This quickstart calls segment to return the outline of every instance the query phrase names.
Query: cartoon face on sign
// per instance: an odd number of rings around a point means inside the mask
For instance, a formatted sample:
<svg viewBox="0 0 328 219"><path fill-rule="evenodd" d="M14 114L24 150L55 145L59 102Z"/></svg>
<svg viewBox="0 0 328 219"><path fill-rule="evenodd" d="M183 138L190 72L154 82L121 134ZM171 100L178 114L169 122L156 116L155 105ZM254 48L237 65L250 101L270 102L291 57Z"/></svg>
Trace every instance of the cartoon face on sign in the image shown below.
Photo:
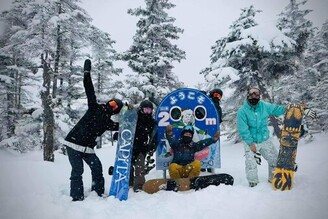
<svg viewBox="0 0 328 219"><path fill-rule="evenodd" d="M172 92L165 97L157 109L156 116L158 123L158 129L159 143L157 151L157 169L167 169L172 159L172 152L168 143L165 137L165 130L168 124L173 125L173 132L177 139L179 138L182 128L187 125L193 126L195 131L193 138L194 142L213 136L215 132L219 130L219 125L218 123L219 119L214 105L210 99L203 93L195 89L183 88ZM208 149L201 152L197 159L201 160L204 167L210 166L211 167L216 167L220 166L220 158L217 159L218 163L214 162L215 157L219 156L219 142L218 145L211 145Z"/></svg>

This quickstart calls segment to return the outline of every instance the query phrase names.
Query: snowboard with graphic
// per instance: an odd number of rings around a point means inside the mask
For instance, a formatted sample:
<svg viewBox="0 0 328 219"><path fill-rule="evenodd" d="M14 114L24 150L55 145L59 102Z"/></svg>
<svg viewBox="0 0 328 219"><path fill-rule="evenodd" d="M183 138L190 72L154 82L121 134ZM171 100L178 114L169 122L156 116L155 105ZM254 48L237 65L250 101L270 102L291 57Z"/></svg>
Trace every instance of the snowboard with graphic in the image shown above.
<svg viewBox="0 0 328 219"><path fill-rule="evenodd" d="M197 190L205 188L211 185L213 185L217 186L221 184L228 185L233 185L234 181L234 179L231 175L227 174L212 174L214 175L201 176L192 178L168 179L153 179L146 181L144 185L143 186L143 190L147 193L152 194L157 192L161 190L172 191L180 191Z"/></svg>
<svg viewBox="0 0 328 219"><path fill-rule="evenodd" d="M109 196L114 196L120 200L127 200L128 196L129 187L130 169L132 156L133 144L136 126L137 120L137 113L136 109L128 109L126 106L121 109L120 113L119 122L119 133L117 147L116 156L113 170L112 175L112 179L110 187Z"/></svg>
<svg viewBox="0 0 328 219"><path fill-rule="evenodd" d="M279 154L278 156L277 165L275 169L273 178L272 183L274 189L283 191L286 190L291 190L293 185L295 168L296 161L297 147L301 132L302 119L304 114L304 106L301 104L292 104L287 106L286 111L284 117L283 127L281 131L280 146Z"/></svg>

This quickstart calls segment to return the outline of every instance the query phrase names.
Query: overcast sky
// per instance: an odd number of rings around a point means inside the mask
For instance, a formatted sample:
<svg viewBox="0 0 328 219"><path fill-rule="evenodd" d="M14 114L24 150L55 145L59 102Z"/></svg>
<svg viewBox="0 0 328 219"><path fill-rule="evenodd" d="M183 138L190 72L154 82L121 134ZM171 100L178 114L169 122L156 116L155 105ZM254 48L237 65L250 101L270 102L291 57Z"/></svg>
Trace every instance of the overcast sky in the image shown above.
<svg viewBox="0 0 328 219"><path fill-rule="evenodd" d="M218 38L226 36L229 30L229 26L240 16L241 8L248 7L252 4L258 9L264 11L256 17L257 22L261 24L272 24L277 18L277 16L284 8L288 4L289 0L170 0L176 7L168 11L169 15L176 18L175 25L184 29L184 33L180 35L180 39L173 42L186 52L186 59L179 63L174 63L175 67L173 70L178 76L180 80L189 86L193 86L200 82L204 81L203 76L199 75L200 70L209 65L209 57L211 53L211 47ZM145 7L145 0L82 0L82 5L93 19L93 24L105 31L109 33L116 42L114 46L118 52L122 52L128 49L132 42L132 38L136 30L136 23L139 18L127 14L128 8ZM309 0L304 8L314 10L307 18L313 21L315 26L320 26L328 17L328 0ZM0 0L0 5L2 9L7 8L10 0ZM131 70L122 63L118 63L117 66L124 67L124 72L127 73Z"/></svg>
<svg viewBox="0 0 328 219"><path fill-rule="evenodd" d="M209 57L211 53L211 47L218 38L225 36L229 32L229 27L239 16L242 8L247 7L253 4L255 8L264 11L258 15L257 20L260 24L271 23L277 19L277 15L282 11L289 1L287 0L170 0L176 7L168 11L169 15L176 18L175 25L184 29L184 33L180 35L180 39L173 42L186 52L186 59L179 63L175 63L175 68L172 70L178 75L179 79L189 86L193 86L200 82L204 81L203 76L199 74L200 70L209 65ZM137 17L127 14L127 8L145 7L144 0L96 0L91 1L83 1L83 6L89 13L94 20L95 25L109 33L116 42L115 48L119 51L124 51L128 49L132 42L132 36L135 34ZM305 7L314 10L308 18L312 20L315 25L321 25L328 16L328 0L309 0ZM129 68L125 68L125 72L131 71Z"/></svg>

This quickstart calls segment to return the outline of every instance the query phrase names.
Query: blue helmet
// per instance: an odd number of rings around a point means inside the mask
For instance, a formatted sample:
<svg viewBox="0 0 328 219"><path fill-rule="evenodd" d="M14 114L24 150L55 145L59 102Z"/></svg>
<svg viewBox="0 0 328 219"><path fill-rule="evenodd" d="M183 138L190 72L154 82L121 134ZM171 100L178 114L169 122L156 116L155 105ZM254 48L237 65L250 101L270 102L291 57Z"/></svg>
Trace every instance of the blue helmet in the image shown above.
<svg viewBox="0 0 328 219"><path fill-rule="evenodd" d="M188 132L192 134L193 135L194 134L194 130L193 126L189 125L185 125L187 126L184 126L181 132L181 136L185 135L183 134L187 132Z"/></svg>

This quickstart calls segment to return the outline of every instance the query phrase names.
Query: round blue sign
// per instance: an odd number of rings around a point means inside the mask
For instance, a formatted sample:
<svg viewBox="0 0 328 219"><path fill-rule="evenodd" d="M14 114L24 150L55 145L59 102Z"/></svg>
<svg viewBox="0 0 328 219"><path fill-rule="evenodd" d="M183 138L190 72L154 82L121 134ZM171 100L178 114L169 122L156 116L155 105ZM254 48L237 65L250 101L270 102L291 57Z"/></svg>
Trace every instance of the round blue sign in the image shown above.
<svg viewBox="0 0 328 219"><path fill-rule="evenodd" d="M158 107L156 113L156 119L158 123L158 143L156 161L156 169L161 170L167 169L173 158L173 151L170 150L170 146L165 136L165 130L168 125L172 125L174 135L178 138L180 137L180 133L183 127L187 125L193 126L195 131L193 138L194 143L195 142L211 137L220 129L219 124L219 117L216 109L210 98L199 90L188 88L181 88L183 89L178 89L168 94L162 101ZM217 142L202 150L195 154L195 159L201 160L203 168L221 168L220 149L220 143L218 140Z"/></svg>

